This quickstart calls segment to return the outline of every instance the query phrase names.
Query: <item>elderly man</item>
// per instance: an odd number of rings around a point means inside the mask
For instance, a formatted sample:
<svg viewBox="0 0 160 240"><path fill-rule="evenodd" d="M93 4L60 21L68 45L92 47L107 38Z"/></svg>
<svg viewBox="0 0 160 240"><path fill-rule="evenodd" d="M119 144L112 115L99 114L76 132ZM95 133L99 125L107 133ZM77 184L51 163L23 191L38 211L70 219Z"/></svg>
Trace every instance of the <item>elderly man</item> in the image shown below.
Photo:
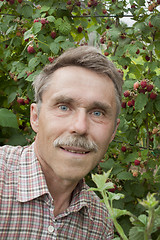
<svg viewBox="0 0 160 240"><path fill-rule="evenodd" d="M0 239L60 239L65 240L78 239L83 240L98 239L108 240L113 239L113 225L109 217L108 212L104 205L99 199L94 192L88 191L88 187L85 183L84 178L100 161L106 152L109 144L114 138L119 122L118 115L120 111L121 101L121 93L123 81L115 66L94 47L83 46L68 51L62 54L54 63L47 65L36 79L33 84L35 92L35 103L31 103L31 116L30 120L32 128L36 133L36 138L31 146L20 147L4 146L0 148Z"/></svg>

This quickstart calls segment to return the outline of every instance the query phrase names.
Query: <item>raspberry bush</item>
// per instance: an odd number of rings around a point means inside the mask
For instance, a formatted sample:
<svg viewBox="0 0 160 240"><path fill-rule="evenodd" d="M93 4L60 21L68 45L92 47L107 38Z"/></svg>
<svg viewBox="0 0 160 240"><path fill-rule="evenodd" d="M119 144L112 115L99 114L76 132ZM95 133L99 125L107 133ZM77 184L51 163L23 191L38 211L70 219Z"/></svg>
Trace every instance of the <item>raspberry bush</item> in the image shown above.
<svg viewBox="0 0 160 240"><path fill-rule="evenodd" d="M159 201L160 177L160 74L160 4L159 0L148 1L140 0L121 1L113 0L49 1L15 0L0 0L0 82L1 86L0 93L0 144L23 145L33 142L34 135L29 122L29 111L30 103L34 100L31 85L34 78L41 70L43 66L51 62L65 50L71 47L87 44L91 44L99 47L104 55L114 61L124 78L122 109L120 117L121 121L115 140L111 144L105 157L93 172L101 174L112 169L107 182L113 183L110 193L125 195L117 201L113 200L113 206L117 209L126 210L137 217L142 215L148 217L148 213L138 199L146 199L149 192L154 194L155 201ZM130 239L138 239L131 230L134 224L127 215L119 216L118 220L126 235ZM157 239L160 234L159 226L157 223L150 235L151 239ZM123 22L123 16L132 15L133 25L128 25ZM93 185L90 174L86 178L88 184ZM158 213L155 217L159 223Z"/></svg>

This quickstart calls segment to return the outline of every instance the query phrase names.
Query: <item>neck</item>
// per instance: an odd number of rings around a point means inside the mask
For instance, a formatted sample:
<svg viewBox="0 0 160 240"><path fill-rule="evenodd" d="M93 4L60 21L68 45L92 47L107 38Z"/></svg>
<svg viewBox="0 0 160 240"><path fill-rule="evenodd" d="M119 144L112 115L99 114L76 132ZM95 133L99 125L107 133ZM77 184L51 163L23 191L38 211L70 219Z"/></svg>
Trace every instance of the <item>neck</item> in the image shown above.
<svg viewBox="0 0 160 240"><path fill-rule="evenodd" d="M36 155L41 165L42 170L45 177L48 188L49 191L54 201L54 215L56 216L63 212L69 207L72 197L72 193L73 191L76 187L78 183L78 181L71 181L64 179L62 179L56 175L52 169L46 164L44 162L39 155L35 143L35 149Z"/></svg>
<svg viewBox="0 0 160 240"><path fill-rule="evenodd" d="M72 199L72 193L75 188L77 184L77 182L75 183L70 183L67 181L65 181L56 177L55 175L50 176L49 177L48 172L46 176L45 173L44 173L49 191L54 201L54 215L56 216L61 213L65 211L69 206Z"/></svg>

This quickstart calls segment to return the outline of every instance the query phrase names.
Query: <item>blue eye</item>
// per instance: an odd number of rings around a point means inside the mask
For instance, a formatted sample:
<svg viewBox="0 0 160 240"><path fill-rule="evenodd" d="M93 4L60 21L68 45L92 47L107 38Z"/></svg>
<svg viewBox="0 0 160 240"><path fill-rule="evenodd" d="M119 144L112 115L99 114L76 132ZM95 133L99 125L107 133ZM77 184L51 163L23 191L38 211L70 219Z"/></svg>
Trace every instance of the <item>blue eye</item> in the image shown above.
<svg viewBox="0 0 160 240"><path fill-rule="evenodd" d="M103 114L99 111L95 111L93 112L94 116L98 117L102 115Z"/></svg>
<svg viewBox="0 0 160 240"><path fill-rule="evenodd" d="M68 110L68 107L65 105L62 105L58 107L61 109L59 110L66 111Z"/></svg>

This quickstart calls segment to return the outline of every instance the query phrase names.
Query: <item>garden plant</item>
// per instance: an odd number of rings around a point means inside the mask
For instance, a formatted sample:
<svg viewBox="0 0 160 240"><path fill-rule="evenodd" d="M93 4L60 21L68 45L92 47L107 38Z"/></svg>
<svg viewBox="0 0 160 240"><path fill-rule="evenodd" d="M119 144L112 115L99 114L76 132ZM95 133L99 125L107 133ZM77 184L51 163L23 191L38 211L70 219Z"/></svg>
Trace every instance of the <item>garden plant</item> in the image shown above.
<svg viewBox="0 0 160 240"><path fill-rule="evenodd" d="M34 135L29 122L29 112L30 104L34 99L32 88L32 81L45 65L53 62L64 50L81 45L90 44L100 48L103 54L115 63L124 79L122 110L120 116L120 124L115 139L111 144L106 154L100 163L86 179L88 183L102 198L110 212L115 225L115 239L146 240L151 239L160 240L160 134L160 8L160 0L147 1L143 0L80 0L56 1L0 0L0 145L8 144L13 145L23 145L32 143ZM123 19L131 20L133 24L127 24Z"/></svg>

